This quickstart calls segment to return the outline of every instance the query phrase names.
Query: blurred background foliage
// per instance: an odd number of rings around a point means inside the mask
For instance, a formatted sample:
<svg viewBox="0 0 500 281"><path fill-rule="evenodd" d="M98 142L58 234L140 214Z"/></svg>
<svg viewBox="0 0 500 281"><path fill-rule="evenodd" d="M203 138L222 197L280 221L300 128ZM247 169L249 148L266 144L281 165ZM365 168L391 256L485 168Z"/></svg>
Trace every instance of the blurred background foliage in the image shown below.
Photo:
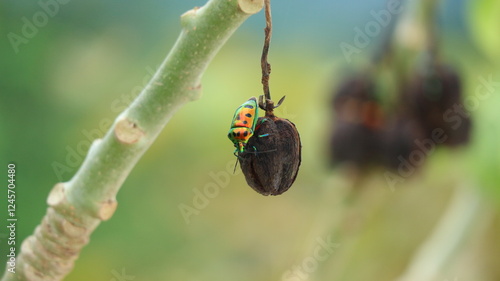
<svg viewBox="0 0 500 281"><path fill-rule="evenodd" d="M481 202L481 210L477 212L466 237L452 253L436 280L499 280L499 251L500 162L498 109L500 105L500 38L498 34L500 3L494 0L444 0L438 12L443 57L461 73L465 97L474 95L482 77L494 81L492 94L473 111L473 131L470 145L458 149L438 148L421 169L394 189L385 181L383 169L375 169L361 179L341 168L331 169L326 156L333 119L331 110L332 90L344 76L364 66L382 38L376 35L349 64L338 45L343 42L353 43L354 27L362 28L373 18L370 12L385 9L385 1L320 1L273 1L273 36L269 60L272 65L271 88L274 99L288 95L276 115L294 121L302 137L302 165L296 182L287 193L277 197L263 197L247 186L239 170L233 175L234 149L226 135L235 109L250 97L261 94L260 63L264 21L262 12L245 22L218 54L204 75L202 99L183 106L132 172L118 195L119 208L112 219L100 225L78 259L74 271L64 280L121 280L116 276L124 271L131 280L393 280L405 271L419 247L430 236L459 186L474 190ZM32 232L46 212L46 196L56 182L70 179L82 161L91 140L102 135L115 117L139 92L174 43L180 31L179 16L193 7L203 5L206 1L147 1L71 1L59 7L59 11L15 52L7 36L11 32L22 35L23 17L30 19L42 9L37 1L4 1L0 3L0 96L0 155L4 165L12 161L17 164L17 247ZM218 192L198 214L190 216L188 224L179 209L181 203L192 207L196 192L214 183L220 187ZM337 245L324 261L318 261L314 270L304 269L304 261L313 256L319 238L332 241ZM6 230L2 228L0 261L6 261ZM2 199L1 221L5 222L6 200ZM285 277L299 266L305 274Z"/></svg>

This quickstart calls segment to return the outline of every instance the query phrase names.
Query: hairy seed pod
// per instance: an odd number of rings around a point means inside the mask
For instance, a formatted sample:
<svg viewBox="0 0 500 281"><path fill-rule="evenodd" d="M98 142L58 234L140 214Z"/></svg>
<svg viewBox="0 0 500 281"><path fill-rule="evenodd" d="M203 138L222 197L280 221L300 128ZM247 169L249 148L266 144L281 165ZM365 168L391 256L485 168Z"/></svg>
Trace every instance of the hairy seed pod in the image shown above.
<svg viewBox="0 0 500 281"><path fill-rule="evenodd" d="M299 134L294 124L286 119L279 118L273 115L273 116L260 117L257 122L257 126L253 136L249 139L244 152L238 154L239 161L247 182L254 190L263 195L278 195L287 191L296 179L301 161L301 144Z"/></svg>

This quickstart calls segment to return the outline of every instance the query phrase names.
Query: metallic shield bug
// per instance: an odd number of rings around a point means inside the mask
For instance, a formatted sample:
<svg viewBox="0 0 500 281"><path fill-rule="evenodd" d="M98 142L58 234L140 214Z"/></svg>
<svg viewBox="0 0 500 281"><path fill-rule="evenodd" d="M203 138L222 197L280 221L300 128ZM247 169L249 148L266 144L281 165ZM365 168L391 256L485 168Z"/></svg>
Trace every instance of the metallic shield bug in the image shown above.
<svg viewBox="0 0 500 281"><path fill-rule="evenodd" d="M252 97L247 101L237 108L234 115L229 132L228 133L228 137L233 143L235 147L235 154L245 152L245 148L247 143L250 138L254 133L256 124L258 117L258 107L256 98Z"/></svg>

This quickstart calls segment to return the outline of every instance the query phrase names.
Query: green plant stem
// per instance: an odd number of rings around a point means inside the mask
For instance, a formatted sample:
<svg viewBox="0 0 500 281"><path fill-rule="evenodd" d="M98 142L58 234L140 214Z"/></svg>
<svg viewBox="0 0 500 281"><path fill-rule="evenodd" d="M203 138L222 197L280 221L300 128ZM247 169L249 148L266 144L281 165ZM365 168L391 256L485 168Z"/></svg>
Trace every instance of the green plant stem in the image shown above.
<svg viewBox="0 0 500 281"><path fill-rule="evenodd" d="M402 15L398 15L399 19L396 25L395 35L399 47L403 47L417 53L424 52L436 53L437 44L437 32L437 10L439 7L440 0L408 0L404 2L405 4L405 10Z"/></svg>
<svg viewBox="0 0 500 281"><path fill-rule="evenodd" d="M17 257L15 274L6 270L2 280L62 280L70 271L82 248L88 243L90 235L101 222L110 218L117 207L116 195L129 173L176 111L185 103L199 98L201 90L200 80L210 61L231 35L249 16L261 10L263 6L263 0L210 0L205 6L191 10L182 15L181 20L183 29L176 43L150 82L133 103L117 117L114 123L103 138L94 141L83 164L70 181L56 184L47 200L49 207L45 216L33 234L24 241Z"/></svg>
<svg viewBox="0 0 500 281"><path fill-rule="evenodd" d="M439 0L425 0L421 2L422 7L421 8L421 19L426 39L426 48L430 55L435 56L437 53L438 44L437 17L437 11Z"/></svg>
<svg viewBox="0 0 500 281"><path fill-rule="evenodd" d="M412 259L403 275L398 278L397 281L441 280L441 275L452 262L461 249L466 243L469 238L472 231L478 224L482 223L485 212L484 201L482 197L478 192L476 186L458 186L450 204L430 236L422 244Z"/></svg>

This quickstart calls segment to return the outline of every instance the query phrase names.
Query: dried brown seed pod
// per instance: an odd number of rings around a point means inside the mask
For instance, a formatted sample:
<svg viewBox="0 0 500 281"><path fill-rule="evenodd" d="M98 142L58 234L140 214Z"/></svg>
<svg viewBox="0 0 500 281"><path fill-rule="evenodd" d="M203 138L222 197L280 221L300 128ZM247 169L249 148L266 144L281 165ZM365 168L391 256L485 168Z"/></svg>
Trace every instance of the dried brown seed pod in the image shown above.
<svg viewBox="0 0 500 281"><path fill-rule="evenodd" d="M239 161L247 182L254 190L263 195L280 195L289 189L296 179L301 161L301 144L299 134L294 124L288 120L271 115L273 116L259 117L256 128L253 136L249 139L244 152L238 154Z"/></svg>
<svg viewBox="0 0 500 281"><path fill-rule="evenodd" d="M381 130L384 124L384 114L381 106L374 96L375 86L373 79L369 74L361 73L349 77L342 82L334 91L333 106L335 113L335 119L333 132L330 138L330 159L333 164L341 163L354 165L357 168L363 168L380 162L380 151L382 150L381 137Z"/></svg>
<svg viewBox="0 0 500 281"><path fill-rule="evenodd" d="M434 63L427 68L425 72L415 74L405 90L403 98L403 102L406 107L410 109L414 117L419 123L425 133L426 137L430 137L433 130L438 128L443 129L447 138L444 144L450 146L464 144L468 142L471 128L471 120L467 113L461 112L457 112L457 108L463 108L460 76L453 68L438 63Z"/></svg>
<svg viewBox="0 0 500 281"><path fill-rule="evenodd" d="M380 162L381 140L381 132L362 126L364 125L337 121L330 140L330 159L333 164L349 164L359 169L363 169Z"/></svg>
<svg viewBox="0 0 500 281"><path fill-rule="evenodd" d="M333 93L333 105L335 110L337 111L345 107L347 103L353 99L360 100L373 100L373 93L375 90L375 84L372 78L369 74L362 73L350 76L343 80L338 87L336 87Z"/></svg>
<svg viewBox="0 0 500 281"><path fill-rule="evenodd" d="M396 170L401 167L402 163L410 161L411 162L415 162L415 157L421 158L418 163L423 163L428 153L419 153L427 151L427 145L421 128L417 122L413 119L407 117L404 113L400 113L387 121L381 141L383 150L381 152L382 162L386 168ZM414 165L416 169L421 165ZM411 154L419 154L416 156ZM422 145L425 148L422 150Z"/></svg>

